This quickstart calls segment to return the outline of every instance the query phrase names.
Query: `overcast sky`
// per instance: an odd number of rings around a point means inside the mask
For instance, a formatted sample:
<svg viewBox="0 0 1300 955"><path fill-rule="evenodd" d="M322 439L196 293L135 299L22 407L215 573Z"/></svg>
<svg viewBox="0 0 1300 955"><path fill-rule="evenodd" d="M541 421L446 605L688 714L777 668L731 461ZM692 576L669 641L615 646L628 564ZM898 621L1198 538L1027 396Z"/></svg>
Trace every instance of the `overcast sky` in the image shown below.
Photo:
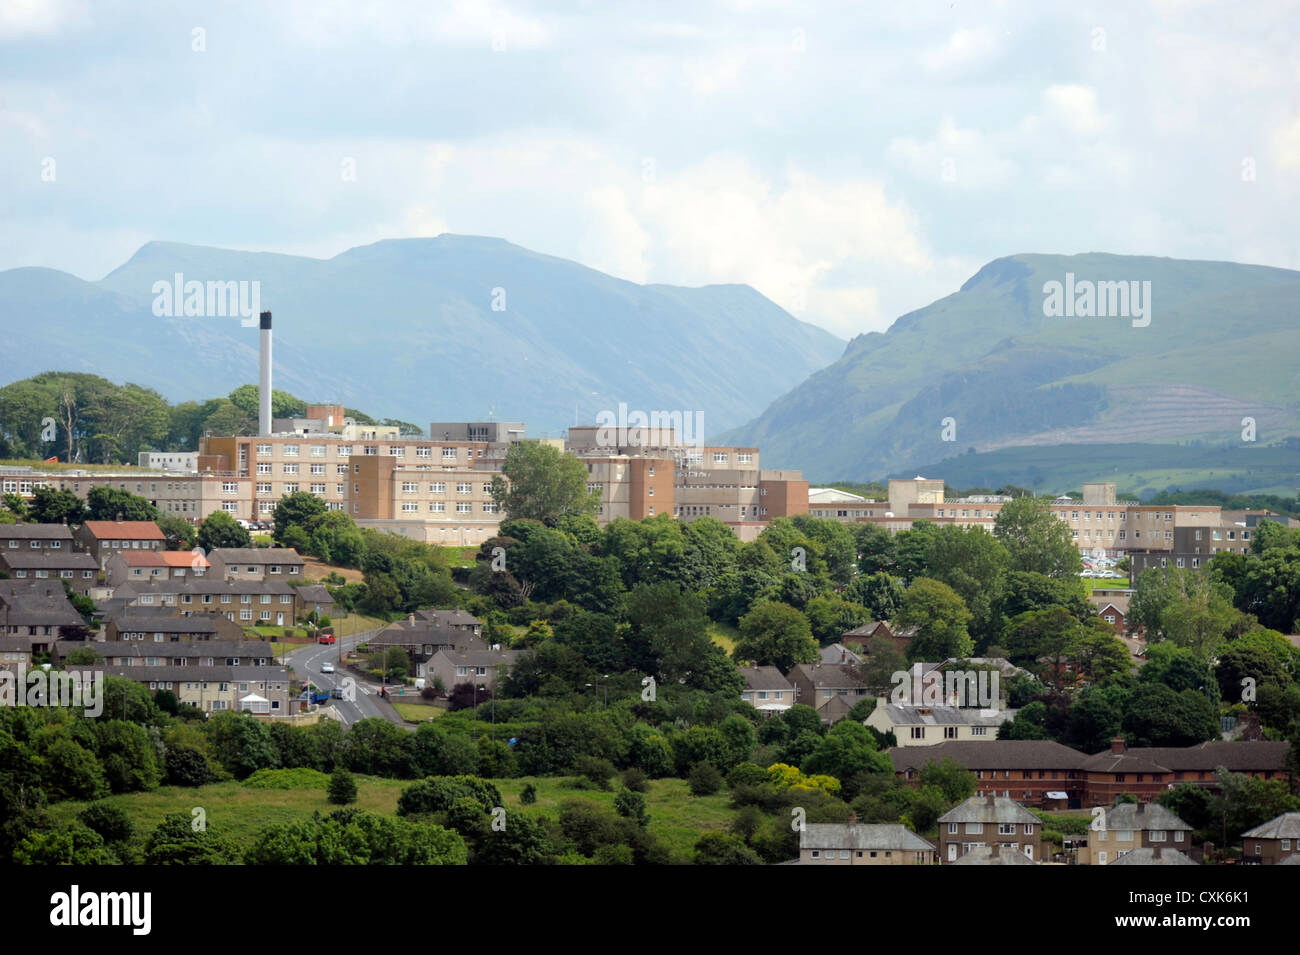
<svg viewBox="0 0 1300 955"><path fill-rule="evenodd" d="M1020 252L1109 252L1227 260L1300 268L1300 10L1296 3L805 2L338 2L311 0L219 4L0 0L0 269L40 264L97 280L153 239L326 257L383 238L459 233L497 236L641 283L749 283L793 313L843 336L885 328L899 315L950 293L989 259Z"/></svg>

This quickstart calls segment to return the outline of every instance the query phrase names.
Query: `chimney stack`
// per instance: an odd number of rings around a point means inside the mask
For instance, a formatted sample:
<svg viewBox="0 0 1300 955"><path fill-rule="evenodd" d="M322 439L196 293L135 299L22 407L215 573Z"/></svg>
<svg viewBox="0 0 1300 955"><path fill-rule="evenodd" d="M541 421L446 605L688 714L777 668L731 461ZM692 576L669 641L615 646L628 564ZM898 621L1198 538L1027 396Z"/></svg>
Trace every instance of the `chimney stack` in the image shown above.
<svg viewBox="0 0 1300 955"><path fill-rule="evenodd" d="M1161 846L1157 844L1153 846L1153 850L1152 855L1153 860L1157 860L1161 858Z"/></svg>
<svg viewBox="0 0 1300 955"><path fill-rule="evenodd" d="M1126 751L1126 745L1124 739L1121 737L1115 736L1111 742L1111 753L1115 755L1123 755Z"/></svg>
<svg viewBox="0 0 1300 955"><path fill-rule="evenodd" d="M995 797L996 799L995 791L990 790L986 796L986 806L995 806Z"/></svg>
<svg viewBox="0 0 1300 955"><path fill-rule="evenodd" d="M264 436L272 433L272 419L271 414L272 398L272 314L269 310L260 312L259 392L259 434Z"/></svg>

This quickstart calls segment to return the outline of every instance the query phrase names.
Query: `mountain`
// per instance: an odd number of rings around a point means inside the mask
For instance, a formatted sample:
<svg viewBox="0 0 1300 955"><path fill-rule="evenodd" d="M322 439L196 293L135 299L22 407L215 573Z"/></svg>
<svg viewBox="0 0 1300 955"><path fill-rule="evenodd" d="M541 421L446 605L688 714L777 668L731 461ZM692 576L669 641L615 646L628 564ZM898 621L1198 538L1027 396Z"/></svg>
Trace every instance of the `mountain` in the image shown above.
<svg viewBox="0 0 1300 955"><path fill-rule="evenodd" d="M989 262L953 294L897 319L888 331L854 337L840 358L777 400L756 419L717 438L718 442L760 446L768 467L801 467L813 481L859 480L936 467L953 456L1025 447L1190 442L1243 446L1243 418L1255 419L1255 448L1300 433L1300 337L1300 272L1241 264L1091 253L1076 256L1021 254ZM1150 314L1125 317L1047 316L1051 281L1066 286L1068 272L1079 295L1087 282L1148 281ZM1119 469L1100 459L1093 464L1098 474Z"/></svg>
<svg viewBox="0 0 1300 955"><path fill-rule="evenodd" d="M260 282L260 305L274 313L274 385L311 401L333 402L404 420L524 420L532 434L559 431L578 420L590 424L598 412L627 402L629 409L697 412L707 432L735 426L842 352L843 340L794 318L747 285L719 285L696 288L633 284L563 259L542 255L494 238L443 235L436 238L390 240L352 249L328 260L152 242L101 281L90 282L47 268L23 268L0 272L0 298L7 348L0 352L0 381L12 381L52 368L89 372L154 387L171 400L204 399L257 379L258 332L235 317L157 317L153 284L182 273L185 282Z"/></svg>

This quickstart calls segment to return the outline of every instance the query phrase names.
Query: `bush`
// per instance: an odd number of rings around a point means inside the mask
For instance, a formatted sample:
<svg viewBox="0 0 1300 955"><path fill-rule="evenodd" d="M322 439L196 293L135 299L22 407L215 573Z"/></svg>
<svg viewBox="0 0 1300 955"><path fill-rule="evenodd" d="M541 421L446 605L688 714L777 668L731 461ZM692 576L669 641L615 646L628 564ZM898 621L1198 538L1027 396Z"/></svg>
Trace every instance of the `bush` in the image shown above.
<svg viewBox="0 0 1300 955"><path fill-rule="evenodd" d="M339 805L346 805L356 801L357 797L357 788L354 777L340 766L330 777L327 789L328 798L330 802Z"/></svg>
<svg viewBox="0 0 1300 955"><path fill-rule="evenodd" d="M768 773L764 768L755 763L749 762L742 762L732 769L726 778L727 783L730 788L734 789L740 786L747 786L760 785L768 781Z"/></svg>
<svg viewBox="0 0 1300 955"><path fill-rule="evenodd" d="M77 815L78 820L90 829L98 833L106 843L128 842L134 834L134 828L127 814L120 808L105 802L93 803Z"/></svg>
<svg viewBox="0 0 1300 955"><path fill-rule="evenodd" d="M691 769L688 779L690 791L695 796L704 796L716 794L721 788L724 782L722 775L712 763L706 762L699 762Z"/></svg>
<svg viewBox="0 0 1300 955"><path fill-rule="evenodd" d="M537 800L537 794L535 785L531 783L527 783L523 788L520 794L520 800L522 804L528 805L535 804Z"/></svg>
<svg viewBox="0 0 1300 955"><path fill-rule="evenodd" d="M420 692L421 698L430 701L437 699L440 693L431 685L426 685Z"/></svg>
<svg viewBox="0 0 1300 955"><path fill-rule="evenodd" d="M617 772L610 760L588 755L577 757L573 764L573 769L576 774L590 781L602 790L610 790L609 781Z"/></svg>
<svg viewBox="0 0 1300 955"><path fill-rule="evenodd" d="M622 780L625 787L629 790L636 793L645 793L649 791L649 784L647 775L641 768L633 766L625 770L622 775Z"/></svg>
<svg viewBox="0 0 1300 955"><path fill-rule="evenodd" d="M403 816L444 811L448 810L458 798L467 797L475 800L484 813L489 813L496 807L502 805L502 798L498 789L491 783L474 776L460 775L455 776L429 777L405 788L399 796L397 814Z"/></svg>
<svg viewBox="0 0 1300 955"><path fill-rule="evenodd" d="M616 795L614 803L615 809L618 815L631 819L642 828L646 828L650 820L646 812L646 801L645 796L638 792L634 792L625 788Z"/></svg>

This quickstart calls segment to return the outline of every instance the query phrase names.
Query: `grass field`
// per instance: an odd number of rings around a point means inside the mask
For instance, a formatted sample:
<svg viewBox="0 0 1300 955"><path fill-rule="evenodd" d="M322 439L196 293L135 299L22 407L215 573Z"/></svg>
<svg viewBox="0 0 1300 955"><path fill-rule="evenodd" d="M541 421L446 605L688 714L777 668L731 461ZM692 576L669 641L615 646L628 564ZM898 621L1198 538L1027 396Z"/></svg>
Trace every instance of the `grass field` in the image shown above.
<svg viewBox="0 0 1300 955"><path fill-rule="evenodd" d="M446 708L425 704L398 701L394 699L392 706L406 722L417 723L425 722L431 717L438 718L446 714Z"/></svg>
<svg viewBox="0 0 1300 955"><path fill-rule="evenodd" d="M722 647L730 655L740 635L738 630L734 625L716 622L711 622L706 629L712 642Z"/></svg>
<svg viewBox="0 0 1300 955"><path fill-rule="evenodd" d="M339 807L328 802L324 788L267 789L246 787L240 782L228 781L195 788L162 787L151 792L108 797L105 802L120 807L132 821L140 844L168 813L183 813L190 817L194 809L203 809L211 831L231 839L243 848L251 845L262 827L310 817L317 811L326 814ZM691 857L694 844L703 832L726 829L734 815L725 792L709 797L691 797L686 781L678 779L651 780L647 801L651 832L676 854ZM505 809L556 818L564 801L574 799L593 802L613 812L614 793L575 788L573 778L545 777L493 780L505 800ZM357 776L358 808L393 815L401 791L413 781ZM63 801L50 807L50 813L60 822L70 821L88 803ZM525 785L532 782L538 799L534 805L523 807L519 797Z"/></svg>
<svg viewBox="0 0 1300 955"><path fill-rule="evenodd" d="M466 547L452 547L444 546L439 548L450 567L473 567L476 562L476 557L480 548L476 546Z"/></svg>

